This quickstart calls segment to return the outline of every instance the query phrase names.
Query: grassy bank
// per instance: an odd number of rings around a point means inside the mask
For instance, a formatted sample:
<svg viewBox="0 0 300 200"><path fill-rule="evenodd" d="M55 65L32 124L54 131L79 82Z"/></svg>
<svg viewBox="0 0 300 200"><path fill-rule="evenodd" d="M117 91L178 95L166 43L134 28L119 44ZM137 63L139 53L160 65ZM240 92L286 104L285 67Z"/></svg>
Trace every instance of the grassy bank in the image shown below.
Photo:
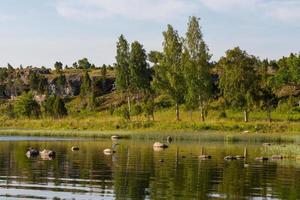
<svg viewBox="0 0 300 200"><path fill-rule="evenodd" d="M51 118L31 119L23 118L13 119L9 119L5 117L0 117L0 134L10 134L58 136L103 137L101 138L109 137L113 134L121 134L125 137L148 138L156 138L167 135L172 135L179 139L199 139L199 137L206 138L203 136L220 138L218 136L226 137L230 140L237 138L245 138L255 136L268 137L273 136L280 140L280 136L286 138L300 134L300 122L299 124L300 115L296 113L290 117L290 121L286 121L286 115L279 113L273 113L273 118L274 122L270 123L265 120L265 113L261 112L255 112L250 115L250 122L246 123L242 121L243 117L241 112L227 111L227 118L218 118L218 111L210 111L208 116L206 122L199 122L199 113L195 113L181 112L181 121L177 122L174 118L174 109L166 109L155 112L155 121L149 121L143 116L133 116L130 122L127 122L117 115L112 115L108 112L86 112L71 114L66 118L55 120ZM245 135L244 131L250 132Z"/></svg>
<svg viewBox="0 0 300 200"><path fill-rule="evenodd" d="M36 136L59 137L68 137L91 138L103 138L109 139L113 135L117 134L121 136L125 139L136 139L149 140L166 141L167 136L171 136L174 141L192 141L207 142L205 141L214 142L227 142L231 143L238 142L251 142L253 143L274 142L278 143L283 142L293 142L300 141L300 137L296 135L292 134L286 135L276 134L278 133L270 134L257 133L255 134L243 134L230 132L200 131L202 132L180 131L148 131L142 130L122 131L94 131L62 130L49 130L27 129L5 128L0 130L0 135L7 136Z"/></svg>

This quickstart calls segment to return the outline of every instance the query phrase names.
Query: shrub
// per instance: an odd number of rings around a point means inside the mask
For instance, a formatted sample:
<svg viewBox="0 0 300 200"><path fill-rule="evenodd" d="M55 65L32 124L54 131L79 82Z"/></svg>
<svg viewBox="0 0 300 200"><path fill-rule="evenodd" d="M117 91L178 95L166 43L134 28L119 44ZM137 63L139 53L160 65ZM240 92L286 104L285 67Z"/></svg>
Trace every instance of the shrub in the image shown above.
<svg viewBox="0 0 300 200"><path fill-rule="evenodd" d="M131 113L133 116L140 115L143 111L141 105L137 104L133 106L132 107Z"/></svg>
<svg viewBox="0 0 300 200"><path fill-rule="evenodd" d="M38 118L39 117L41 113L40 109L40 105L35 100L33 94L30 92L26 93L23 93L20 97L19 96L15 104L14 110L17 115L29 117L29 118L32 117Z"/></svg>
<svg viewBox="0 0 300 200"><path fill-rule="evenodd" d="M126 105L122 105L124 106L119 107L116 111L119 116L123 117L123 119L127 120L125 121L130 121L130 113L127 106Z"/></svg>
<svg viewBox="0 0 300 200"><path fill-rule="evenodd" d="M147 101L143 103L142 108L143 106L143 111L145 114L145 115L148 119L149 120L151 116L154 121L154 119L155 105L153 99L148 99Z"/></svg>
<svg viewBox="0 0 300 200"><path fill-rule="evenodd" d="M168 108L172 107L174 103L173 102L169 97L163 95L163 96L158 97L155 103L155 107L159 109Z"/></svg>

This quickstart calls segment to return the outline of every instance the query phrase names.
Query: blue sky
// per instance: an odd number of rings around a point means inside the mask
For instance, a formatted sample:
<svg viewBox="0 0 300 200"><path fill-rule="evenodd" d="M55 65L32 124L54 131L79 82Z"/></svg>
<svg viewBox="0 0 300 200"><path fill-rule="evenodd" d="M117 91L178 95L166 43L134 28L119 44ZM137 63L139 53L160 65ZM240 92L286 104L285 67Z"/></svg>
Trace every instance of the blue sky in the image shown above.
<svg viewBox="0 0 300 200"><path fill-rule="evenodd" d="M250 53L263 58L275 59L288 55L292 52L296 53L300 52L300 0L28 0L24 1L16 0L0 0L0 66L6 66L8 62L15 66L24 65L44 66L51 67L55 61L61 61L65 64L71 65L75 61L86 56L93 63L97 65L114 63L115 51L115 44L119 35L123 33L130 42L137 40L144 44L146 50L160 50L162 42L162 33L166 28L167 24L172 24L184 37L188 17L194 15L201 18L202 31L215 61L219 59L228 49L238 46Z"/></svg>

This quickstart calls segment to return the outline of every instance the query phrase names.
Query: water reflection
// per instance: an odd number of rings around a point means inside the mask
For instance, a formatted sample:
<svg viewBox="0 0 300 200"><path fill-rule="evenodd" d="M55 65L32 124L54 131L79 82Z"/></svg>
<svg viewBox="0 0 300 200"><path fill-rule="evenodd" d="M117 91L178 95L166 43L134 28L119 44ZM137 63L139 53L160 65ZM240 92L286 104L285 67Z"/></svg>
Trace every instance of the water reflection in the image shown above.
<svg viewBox="0 0 300 200"><path fill-rule="evenodd" d="M117 152L110 155L104 155L103 151L108 148L113 148L112 140L86 141L64 141L60 140L50 141L5 141L0 142L0 199L14 199L18 198L27 199L209 199L239 199L243 198L270 199L300 199L300 169L297 161L281 160L262 162L255 161L255 157L260 156L262 151L260 144L247 144L247 160L239 160L225 161L224 156L229 155L243 155L245 144L201 143L175 143L169 144L169 148L161 151L153 151L153 141L130 141L122 140L114 147ZM52 160L44 160L40 157L28 159L25 154L28 147L40 149L52 149L56 151L56 157ZM212 159L208 160L199 159L199 155L203 154L203 146L206 154L212 155ZM73 146L79 147L80 151L72 151Z"/></svg>

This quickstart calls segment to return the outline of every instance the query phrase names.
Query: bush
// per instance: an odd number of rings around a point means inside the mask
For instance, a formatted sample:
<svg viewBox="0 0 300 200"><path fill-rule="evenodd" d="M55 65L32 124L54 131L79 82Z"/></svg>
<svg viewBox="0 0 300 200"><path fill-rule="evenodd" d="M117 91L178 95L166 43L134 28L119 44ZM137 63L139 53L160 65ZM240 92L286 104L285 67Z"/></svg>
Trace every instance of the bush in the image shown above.
<svg viewBox="0 0 300 200"><path fill-rule="evenodd" d="M26 93L23 93L20 97L19 96L15 104L14 110L17 115L29 117L29 118L32 117L38 118L39 117L41 113L40 109L40 105L35 100L33 94L30 92Z"/></svg>
<svg viewBox="0 0 300 200"><path fill-rule="evenodd" d="M15 115L14 108L13 104L9 103L6 108L6 112L5 112L7 117L11 119L15 118Z"/></svg>
<svg viewBox="0 0 300 200"><path fill-rule="evenodd" d="M123 117L123 119L127 120L125 121L130 121L130 113L127 106L126 105L122 105L124 106L119 107L116 111L119 116Z"/></svg>
<svg viewBox="0 0 300 200"><path fill-rule="evenodd" d="M142 114L143 111L141 105L137 104L137 105L132 106L131 114L134 116Z"/></svg>
<svg viewBox="0 0 300 200"><path fill-rule="evenodd" d="M109 112L111 116L113 115L115 111L115 108L111 103L108 109Z"/></svg>
<svg viewBox="0 0 300 200"><path fill-rule="evenodd" d="M51 95L52 96L48 96L43 104L43 108L44 108L46 115L50 116L54 118L60 118L67 115L68 113L64 102L59 96Z"/></svg>
<svg viewBox="0 0 300 200"><path fill-rule="evenodd" d="M153 100L152 99L148 99L147 101L143 103L143 111L145 114L145 115L148 119L149 120L151 116L154 121L154 119L155 105Z"/></svg>
<svg viewBox="0 0 300 200"><path fill-rule="evenodd" d="M227 115L225 111L221 111L218 116L219 119L226 118L227 118Z"/></svg>
<svg viewBox="0 0 300 200"><path fill-rule="evenodd" d="M172 107L174 103L173 102L169 97L163 95L163 96L158 97L156 101L155 102L155 107L159 109L168 108Z"/></svg>

